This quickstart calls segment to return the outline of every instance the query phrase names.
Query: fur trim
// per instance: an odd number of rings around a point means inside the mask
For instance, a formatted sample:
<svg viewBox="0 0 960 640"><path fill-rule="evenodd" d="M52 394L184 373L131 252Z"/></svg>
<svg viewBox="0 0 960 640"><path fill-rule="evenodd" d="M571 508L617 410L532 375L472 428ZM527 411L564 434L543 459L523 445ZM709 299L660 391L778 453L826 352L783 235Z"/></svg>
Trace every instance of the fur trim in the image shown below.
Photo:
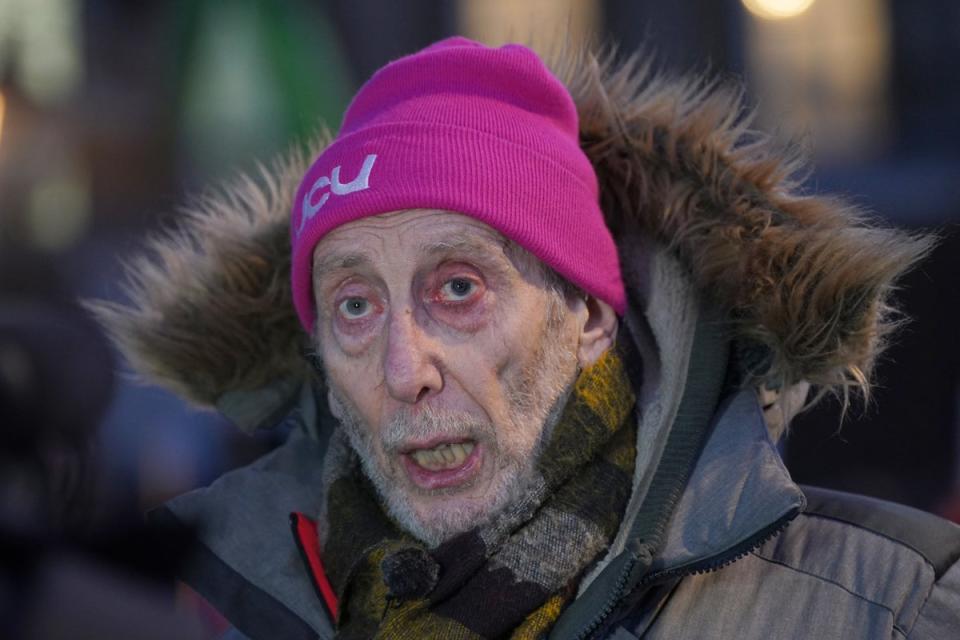
<svg viewBox="0 0 960 640"><path fill-rule="evenodd" d="M863 212L835 198L805 194L800 187L804 174L800 159L789 148L749 129L753 114L745 109L740 91L699 77L659 77L634 57L617 67L611 53L599 59L593 55L563 56L554 69L571 90L580 112L581 143L599 176L602 204L611 231L620 238L633 227L673 249L690 269L697 287L729 311L742 346L766 354L751 366L745 382L776 388L806 380L823 390L847 392L853 386L868 394L871 371L888 335L897 324L889 299L895 280L931 250L933 239L872 225Z"/></svg>
<svg viewBox="0 0 960 640"><path fill-rule="evenodd" d="M325 131L308 150L295 148L268 167L260 167L259 180L242 174L219 190L206 193L184 210L182 222L174 229L149 241L147 253L127 265L126 305L104 302L88 304L135 370L143 379L167 388L198 406L211 409L226 392L260 389L280 377L307 377L309 368L301 355L306 341L293 309L290 273L289 215L294 193L311 160L331 139Z"/></svg>
<svg viewBox="0 0 960 640"><path fill-rule="evenodd" d="M870 225L862 212L835 199L802 193L798 180L799 162L788 150L749 130L750 118L737 91L700 79L659 77L634 61L617 67L611 58L568 54L552 66L571 91L580 111L582 144L597 170L607 222L615 237L626 238L637 230L676 251L689 270L697 287L728 309L742 344L759 345L764 356L751 367L752 382L774 388L806 380L825 389L869 388L869 376L886 336L895 325L888 300L895 280L929 250L932 240ZM189 208L179 229L151 242L149 254L129 266L129 305L91 304L137 372L200 405L211 408L225 392L258 389L278 377L307 375L299 353L306 342L292 306L289 279L289 211L293 194L309 162L330 140L325 134L307 151L294 151L262 173L259 182L244 176Z"/></svg>

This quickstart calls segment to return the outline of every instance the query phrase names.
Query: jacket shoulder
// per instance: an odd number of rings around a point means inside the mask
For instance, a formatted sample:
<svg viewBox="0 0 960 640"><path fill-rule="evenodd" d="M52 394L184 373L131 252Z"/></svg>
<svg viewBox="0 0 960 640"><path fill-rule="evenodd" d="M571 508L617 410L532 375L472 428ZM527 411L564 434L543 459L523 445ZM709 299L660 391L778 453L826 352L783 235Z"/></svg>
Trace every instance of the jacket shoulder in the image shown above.
<svg viewBox="0 0 960 640"><path fill-rule="evenodd" d="M331 624L320 606L309 574L303 563L292 532L290 516L293 512L318 513L326 442L314 438L301 429L296 415L288 419L297 423L284 443L251 464L224 474L210 485L177 497L150 513L153 524L164 530L191 530L194 537L185 562L178 567L179 578L197 592L243 634L251 638L325 638L334 636Z"/></svg>
<svg viewBox="0 0 960 640"><path fill-rule="evenodd" d="M811 488L803 488L808 504L782 531L742 557L709 573L689 575L664 586L631 615L624 627L637 637L670 638L730 637L733 628L738 638L815 638L827 640L845 640L882 638L924 640L960 637L960 527L935 516L885 501Z"/></svg>
<svg viewBox="0 0 960 640"><path fill-rule="evenodd" d="M808 502L803 516L850 529L850 537L877 537L869 564L888 564L887 585L901 583L906 587L910 582L909 575L914 575L913 590L901 588L899 598L890 598L891 590L884 589L889 604L894 615L895 627L907 638L917 640L953 637L960 637L960 526L926 512L882 500L811 487L803 487ZM896 561L891 562L880 554L891 554L895 560L903 548L921 560L925 568L915 572L897 568Z"/></svg>
<svg viewBox="0 0 960 640"><path fill-rule="evenodd" d="M790 581L792 593L832 594L828 600L833 610L842 609L852 614L858 610L871 610L870 619L881 628L888 623L895 637L926 639L960 636L960 526L926 512L878 499L810 487L802 487L808 501L805 509L783 533L754 552L753 556L767 564L766 572L786 572L794 576Z"/></svg>
<svg viewBox="0 0 960 640"><path fill-rule="evenodd" d="M807 499L807 505L804 511L804 516L829 520L882 537L892 543L906 547L913 551L932 567L935 579L942 577L960 558L960 527L942 518L920 510L879 499L824 489L804 486L802 489Z"/></svg>

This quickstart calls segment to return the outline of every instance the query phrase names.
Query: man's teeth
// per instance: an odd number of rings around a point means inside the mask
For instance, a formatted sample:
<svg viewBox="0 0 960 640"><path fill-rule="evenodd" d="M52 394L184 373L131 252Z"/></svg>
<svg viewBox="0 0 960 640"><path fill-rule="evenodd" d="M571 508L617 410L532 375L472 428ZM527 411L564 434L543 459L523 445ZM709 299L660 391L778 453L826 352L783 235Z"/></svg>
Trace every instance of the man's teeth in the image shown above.
<svg viewBox="0 0 960 640"><path fill-rule="evenodd" d="M410 455L419 466L429 470L444 470L460 467L473 450L475 445L470 442L451 444L443 444L431 449L422 449L411 452Z"/></svg>

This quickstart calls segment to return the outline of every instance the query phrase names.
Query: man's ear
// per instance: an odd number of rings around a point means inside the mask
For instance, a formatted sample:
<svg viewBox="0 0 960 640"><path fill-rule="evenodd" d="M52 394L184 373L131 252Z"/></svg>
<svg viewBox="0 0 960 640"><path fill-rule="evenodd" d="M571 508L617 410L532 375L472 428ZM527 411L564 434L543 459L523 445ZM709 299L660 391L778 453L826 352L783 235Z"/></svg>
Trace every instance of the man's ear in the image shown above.
<svg viewBox="0 0 960 640"><path fill-rule="evenodd" d="M608 349L615 344L619 322L616 313L610 305L591 296L578 300L576 311L579 321L579 345L577 355L581 369L585 368L592 364Z"/></svg>

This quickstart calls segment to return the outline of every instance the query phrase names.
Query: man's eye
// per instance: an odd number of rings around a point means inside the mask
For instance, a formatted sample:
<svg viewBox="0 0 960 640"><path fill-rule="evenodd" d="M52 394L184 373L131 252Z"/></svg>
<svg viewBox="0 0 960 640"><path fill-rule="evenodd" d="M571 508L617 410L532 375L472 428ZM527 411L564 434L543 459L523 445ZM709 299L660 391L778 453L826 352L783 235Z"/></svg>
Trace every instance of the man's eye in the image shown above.
<svg viewBox="0 0 960 640"><path fill-rule="evenodd" d="M346 317L352 319L358 319L370 314L371 305L366 299L357 297L352 297L346 299L340 303L339 308L340 312Z"/></svg>
<svg viewBox="0 0 960 640"><path fill-rule="evenodd" d="M445 299L457 301L466 299L474 292L476 285L468 279L464 278L455 278L446 282L441 289L442 294Z"/></svg>

